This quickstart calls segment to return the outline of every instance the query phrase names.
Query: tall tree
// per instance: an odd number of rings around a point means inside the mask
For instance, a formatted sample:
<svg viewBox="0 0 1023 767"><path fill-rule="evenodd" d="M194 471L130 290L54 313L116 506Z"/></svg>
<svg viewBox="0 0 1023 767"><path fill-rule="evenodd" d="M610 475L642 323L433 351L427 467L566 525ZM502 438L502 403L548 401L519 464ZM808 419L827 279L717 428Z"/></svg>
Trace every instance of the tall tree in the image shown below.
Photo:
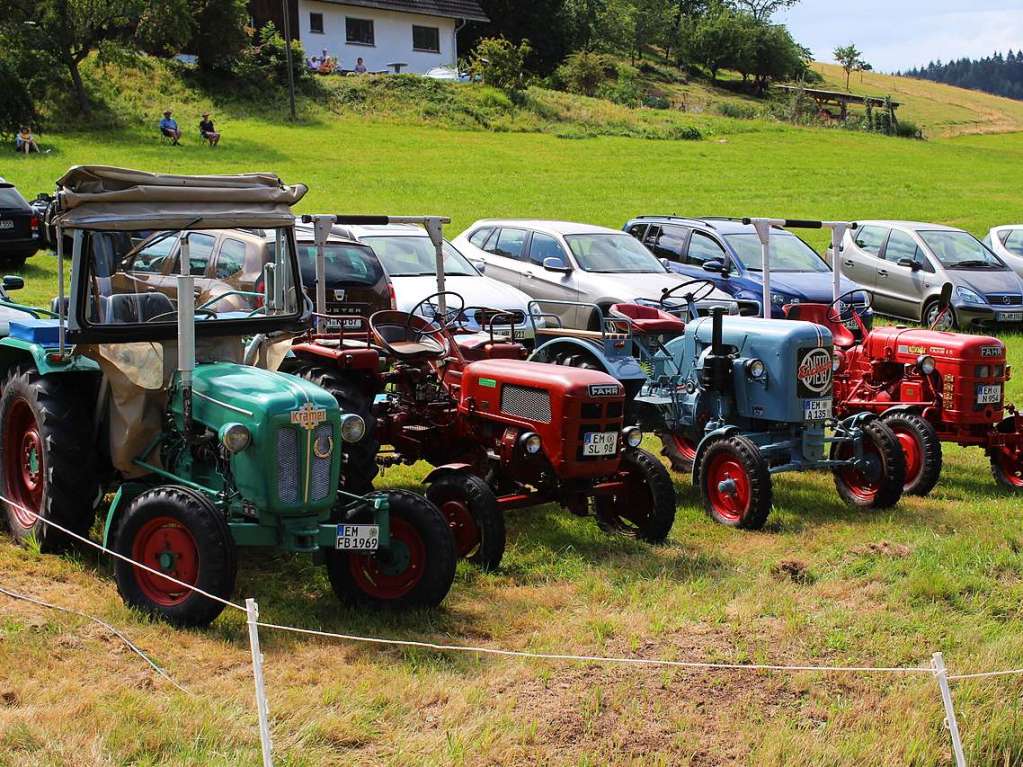
<svg viewBox="0 0 1023 767"><path fill-rule="evenodd" d="M846 74L846 90L850 91L850 82L851 74L862 62L861 53L854 44L850 43L849 45L836 47L833 53L836 62L841 65Z"/></svg>
<svg viewBox="0 0 1023 767"><path fill-rule="evenodd" d="M739 11L747 13L753 17L756 21L763 22L769 21L777 12L795 6L800 0L733 0L733 6Z"/></svg>

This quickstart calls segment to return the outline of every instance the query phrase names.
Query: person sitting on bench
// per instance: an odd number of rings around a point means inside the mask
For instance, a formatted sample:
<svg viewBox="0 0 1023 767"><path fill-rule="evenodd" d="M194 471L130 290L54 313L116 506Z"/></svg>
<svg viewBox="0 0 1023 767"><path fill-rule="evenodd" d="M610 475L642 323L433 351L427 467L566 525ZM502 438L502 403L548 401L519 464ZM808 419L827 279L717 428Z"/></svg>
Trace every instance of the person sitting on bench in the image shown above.
<svg viewBox="0 0 1023 767"><path fill-rule="evenodd" d="M172 113L170 109L163 113L163 119L159 122L159 127L162 135L170 139L173 145L180 145L181 133L175 120L171 118Z"/></svg>
<svg viewBox="0 0 1023 767"><path fill-rule="evenodd" d="M199 130L202 139L208 142L211 148L217 146L222 135L215 130L214 124L208 112L202 114L202 118L199 124Z"/></svg>

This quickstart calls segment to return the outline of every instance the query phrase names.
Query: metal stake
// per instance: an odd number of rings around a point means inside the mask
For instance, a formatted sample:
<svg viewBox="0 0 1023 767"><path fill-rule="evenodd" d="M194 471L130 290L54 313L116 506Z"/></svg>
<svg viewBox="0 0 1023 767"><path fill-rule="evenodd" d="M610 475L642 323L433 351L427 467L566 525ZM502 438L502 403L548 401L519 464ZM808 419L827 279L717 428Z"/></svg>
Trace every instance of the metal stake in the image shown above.
<svg viewBox="0 0 1023 767"><path fill-rule="evenodd" d="M247 619L252 657L253 669L261 742L263 767L272 767L272 747L268 719L268 708L265 690L263 672L263 657L260 649L257 624L258 616L258 606L254 599L246 598Z"/></svg>
<svg viewBox="0 0 1023 767"><path fill-rule="evenodd" d="M292 122L296 120L296 109L293 65L292 56L290 24L289 9L287 0L282 0L284 37L286 44L286 62L288 70L289 99L290 103L290 113Z"/></svg>
<svg viewBox="0 0 1023 767"><path fill-rule="evenodd" d="M966 767L966 761L949 686L946 669L943 659L942 653L938 652L932 655L932 665L940 690L946 716L945 722L950 734L957 767Z"/></svg>

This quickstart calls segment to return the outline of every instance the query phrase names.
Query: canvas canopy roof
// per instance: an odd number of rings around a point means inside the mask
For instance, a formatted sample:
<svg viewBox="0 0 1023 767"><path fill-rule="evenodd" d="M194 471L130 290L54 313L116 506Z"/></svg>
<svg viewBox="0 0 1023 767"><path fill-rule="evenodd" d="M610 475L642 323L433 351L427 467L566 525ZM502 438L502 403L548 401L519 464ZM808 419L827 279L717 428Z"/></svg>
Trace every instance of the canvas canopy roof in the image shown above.
<svg viewBox="0 0 1023 767"><path fill-rule="evenodd" d="M106 166L74 166L58 182L58 201L53 223L69 229L119 230L205 228L270 228L294 225L294 215L290 208L305 196L308 188L302 184L287 186L273 173L196 176L158 174Z"/></svg>

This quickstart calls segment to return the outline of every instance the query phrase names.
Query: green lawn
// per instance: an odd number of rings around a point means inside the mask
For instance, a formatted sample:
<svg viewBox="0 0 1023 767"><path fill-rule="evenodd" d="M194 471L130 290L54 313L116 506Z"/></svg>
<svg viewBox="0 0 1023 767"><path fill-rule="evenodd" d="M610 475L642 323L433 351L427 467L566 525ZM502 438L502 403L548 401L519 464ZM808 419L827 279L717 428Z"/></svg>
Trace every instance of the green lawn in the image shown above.
<svg viewBox="0 0 1023 767"><path fill-rule="evenodd" d="M331 630L550 651L747 662L918 665L941 649L954 672L1023 666L1023 525L1019 501L994 489L982 453L948 447L942 481L929 499L911 499L885 513L852 512L841 504L828 476L783 476L776 481L776 510L762 533L738 533L713 525L699 509L687 478L678 478L679 517L669 543L658 548L602 536L593 523L550 508L512 514L508 555L500 572L486 576L463 566L444 608L429 614L386 616L338 610L323 574L303 559L246 552L236 594L258 598L265 619ZM915 142L829 130L806 130L759 122L721 122L704 142L602 138L572 141L539 134L459 132L347 118L297 127L227 116L223 148L167 147L142 132L45 136L52 155L0 160L0 172L28 194L45 189L72 163L107 164L186 173L268 170L311 187L301 211L450 215L452 233L485 216L563 217L616 226L638 213L845 218L917 218L961 225L976 233L1020 217L1023 134ZM945 765L950 762L937 687L929 678L690 672L485 659L332 642L262 633L278 765L442 765L551 764ZM259 762L245 624L229 613L206 632L175 631L128 613L118 599L107 564L92 557L43 557L3 542L0 546L0 584L97 614L123 628L198 697L177 693L89 623L0 597L0 765L233 765ZM971 765L1023 765L1022 678L960 682L953 687ZM54 258L40 253L28 263L23 301L47 301L54 292ZM417 487L425 467L386 472L381 484ZM1010 339L1012 363L1023 366L1023 340ZM1009 399L1023 400L1023 384L1012 381Z"/></svg>

